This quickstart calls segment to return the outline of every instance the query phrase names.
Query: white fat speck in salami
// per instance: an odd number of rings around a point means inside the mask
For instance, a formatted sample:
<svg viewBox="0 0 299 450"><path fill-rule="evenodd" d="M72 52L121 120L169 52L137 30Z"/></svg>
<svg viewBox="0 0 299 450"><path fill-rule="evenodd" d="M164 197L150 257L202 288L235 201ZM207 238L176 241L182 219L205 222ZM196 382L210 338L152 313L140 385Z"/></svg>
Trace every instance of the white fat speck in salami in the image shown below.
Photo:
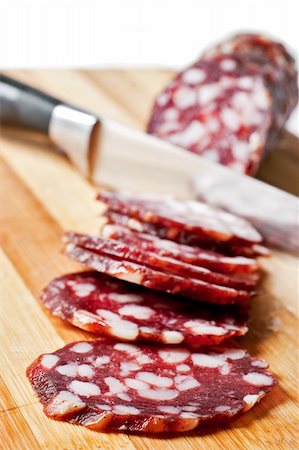
<svg viewBox="0 0 299 450"><path fill-rule="evenodd" d="M95 288L95 287L93 284L89 283L80 283L76 284L77 283L73 284L73 288L75 291L77 296L80 297L84 297L89 295Z"/></svg>
<svg viewBox="0 0 299 450"><path fill-rule="evenodd" d="M183 74L183 81L187 83L188 84L192 84L190 85L201 83L206 77L206 75L204 71L200 69L192 68L188 70Z"/></svg>
<svg viewBox="0 0 299 450"><path fill-rule="evenodd" d="M105 356L100 356L96 357L95 362L94 360L94 364L96 367L100 367L106 364L109 364L111 359L110 358L108 355L103 355Z"/></svg>
<svg viewBox="0 0 299 450"><path fill-rule="evenodd" d="M45 413L51 418L83 425L98 430L129 430L154 432L171 431L182 431L196 426L206 420L226 419L250 408L269 392L275 383L273 376L263 368L256 367L252 373L252 360L245 350L242 358L229 358L229 355L238 355L239 348L232 344L202 347L200 354L184 347L167 348L163 346L146 344L132 345L120 343L116 344L112 339L100 338L93 341L92 349L87 353L77 353L73 351L73 346L89 342L70 344L51 354L59 358L60 366L48 369L42 365L42 355L27 369L27 376L44 406ZM65 370L56 370L66 366L78 368L75 380L70 378ZM109 354L110 364L92 365L92 372L87 371L91 360L101 359L105 361ZM224 376L220 369L229 363L231 370ZM141 355L147 361L144 366L137 361ZM185 360L179 365L178 360Z"/></svg>
<svg viewBox="0 0 299 450"><path fill-rule="evenodd" d="M59 373L68 377L75 378L78 374L78 365L75 363L70 363L62 365L56 367L56 369Z"/></svg>
<svg viewBox="0 0 299 450"><path fill-rule="evenodd" d="M137 353L139 353L139 349L136 345L121 343L117 343L119 344L115 344L114 347L116 350L128 353L133 355Z"/></svg>
<svg viewBox="0 0 299 450"><path fill-rule="evenodd" d="M249 383L258 386L271 386L273 383L273 378L267 375L256 372L252 372L243 376L243 379Z"/></svg>
<svg viewBox="0 0 299 450"><path fill-rule="evenodd" d="M163 331L162 334L162 340L167 344L176 344L180 343L184 340L184 336L181 332L175 331Z"/></svg>
<svg viewBox="0 0 299 450"><path fill-rule="evenodd" d="M191 412L196 411L197 407L196 409L196 406L184 406L182 409L185 411Z"/></svg>
<svg viewBox="0 0 299 450"><path fill-rule="evenodd" d="M164 114L164 118L166 121L173 122L177 120L179 115L178 111L174 108L170 108L166 110L165 110Z"/></svg>
<svg viewBox="0 0 299 450"><path fill-rule="evenodd" d="M141 367L140 365L133 362L121 362L121 365L120 365L122 372L123 376L127 376L130 372L135 371L141 369Z"/></svg>
<svg viewBox="0 0 299 450"><path fill-rule="evenodd" d="M62 390L55 396L51 400L45 407L45 412L49 417L62 418L72 413L76 413L80 411L86 407L86 403L79 398L78 396L73 394L67 390Z"/></svg>
<svg viewBox="0 0 299 450"><path fill-rule="evenodd" d="M193 121L183 130L170 136L169 141L173 143L173 144L185 146L190 146L197 143L199 139L203 137L205 133L205 129L204 125L197 121Z"/></svg>
<svg viewBox="0 0 299 450"><path fill-rule="evenodd" d="M125 400L127 403L127 401L131 402L132 400L132 398L125 392L119 392L118 394L117 392L117 397L122 400Z"/></svg>
<svg viewBox="0 0 299 450"><path fill-rule="evenodd" d="M73 380L69 385L69 389L75 393L76 394L85 397L96 396L100 394L101 393L100 388L94 383L88 382L84 382L77 380Z"/></svg>
<svg viewBox="0 0 299 450"><path fill-rule="evenodd" d="M219 367L219 370L222 375L228 375L230 373L231 369L229 364L225 363L223 365Z"/></svg>
<svg viewBox="0 0 299 450"><path fill-rule="evenodd" d="M185 109L196 104L196 95L195 91L191 89L186 87L187 88L182 88L176 91L173 100L176 106L180 109Z"/></svg>
<svg viewBox="0 0 299 450"><path fill-rule="evenodd" d="M93 348L93 347L90 343L86 342L79 343L74 345L71 349L73 352L78 353L86 353L90 352Z"/></svg>
<svg viewBox="0 0 299 450"><path fill-rule="evenodd" d="M102 335L109 335L126 341L143 340L162 342L166 344L177 344L185 342L191 345L214 345L235 336L244 335L246 331L247 312L227 305L216 309L207 305L194 305L191 312L188 303L182 302L179 298L133 286L118 280L111 286L111 278L96 272L83 272L75 274L67 275L52 281L42 294L42 300L45 306L54 314L86 330ZM73 289L69 289L69 282L76 284L85 282L84 280L94 286L94 290L86 297L78 297ZM89 352L92 348L92 344L73 346L73 352ZM96 365L106 363L104 358L91 362ZM138 303L127 302L130 299L138 299ZM124 344L124 349L131 349ZM192 320L195 315L198 319Z"/></svg>
<svg viewBox="0 0 299 450"><path fill-rule="evenodd" d="M78 373L80 377L92 378L94 375L94 371L92 367L88 364L82 364L78 366Z"/></svg>
<svg viewBox="0 0 299 450"><path fill-rule="evenodd" d="M159 406L158 408L161 412L169 414L176 414L181 412L179 411L181 411L179 407L171 406Z"/></svg>
<svg viewBox="0 0 299 450"><path fill-rule="evenodd" d="M203 322L197 319L198 320L193 320L185 322L185 327L190 329L192 333L200 335L200 334L207 335L213 335L220 336L226 333L226 330L220 326L218 326Z"/></svg>
<svg viewBox="0 0 299 450"><path fill-rule="evenodd" d="M252 362L252 366L258 367L261 368L266 368L268 367L268 363L266 361L262 360L253 360Z"/></svg>
<svg viewBox="0 0 299 450"><path fill-rule="evenodd" d="M140 391L141 390L145 390L149 388L149 385L146 383L142 381L132 378L127 378L126 377L125 382L127 386L128 387L132 389Z"/></svg>
<svg viewBox="0 0 299 450"><path fill-rule="evenodd" d="M150 334L151 335L157 332L157 329L153 328L154 327L141 326L139 329L143 336L147 334Z"/></svg>
<svg viewBox="0 0 299 450"><path fill-rule="evenodd" d="M160 350L158 353L161 359L167 363L176 363L184 361L189 357L190 353L190 351L185 349L174 349L168 348L170 349Z"/></svg>
<svg viewBox="0 0 299 450"><path fill-rule="evenodd" d="M51 354L47 354L43 356L41 363L45 368L50 369L54 367L58 362L59 361L59 357L55 355Z"/></svg>
<svg viewBox="0 0 299 450"><path fill-rule="evenodd" d="M248 394L243 398L244 401L247 405L247 407L245 407L245 410L252 408L257 401L259 400L260 396L257 394L252 394L254 395Z"/></svg>
<svg viewBox="0 0 299 450"><path fill-rule="evenodd" d="M170 378L157 375L151 372L138 372L136 376L136 379L154 385L158 387L167 388L172 386L174 381Z"/></svg>
<svg viewBox="0 0 299 450"><path fill-rule="evenodd" d="M152 400L161 401L169 401L175 399L179 394L178 390L172 389L165 389L161 388L159 389L155 389L147 388L149 389L139 390L138 393L140 397Z"/></svg>
<svg viewBox="0 0 299 450"><path fill-rule="evenodd" d="M99 309L96 313L105 320L112 336L115 336L121 339L130 340L135 340L138 335L138 326L131 321L126 320L122 319L119 315L107 310Z"/></svg>
<svg viewBox="0 0 299 450"><path fill-rule="evenodd" d="M118 293L113 291L114 288L116 291L119 285L116 281L114 284L114 285L111 290L111 299L119 303L139 303L143 301L143 297L140 295L132 293L124 294Z"/></svg>
<svg viewBox="0 0 299 450"><path fill-rule="evenodd" d="M137 319L148 319L153 315L155 311L152 308L144 306L137 305L131 304L133 305L127 305L119 309L119 313L122 315L135 317Z"/></svg>
<svg viewBox="0 0 299 450"><path fill-rule="evenodd" d="M141 411L138 409L132 406L126 405L115 405L113 409L113 411L115 414L128 415L135 415L140 414Z"/></svg>
<svg viewBox="0 0 299 450"><path fill-rule="evenodd" d="M115 393L120 393L127 389L125 387L125 386L117 379L113 377L106 377L104 380L107 385L108 385L110 392Z"/></svg>
<svg viewBox="0 0 299 450"><path fill-rule="evenodd" d="M111 406L103 404L97 404L96 407L101 410L105 411L109 411L111 410Z"/></svg>
<svg viewBox="0 0 299 450"><path fill-rule="evenodd" d="M187 372L191 370L190 366L186 364L180 364L182 365L178 365L176 368L177 371L180 372Z"/></svg>
<svg viewBox="0 0 299 450"><path fill-rule="evenodd" d="M223 366L225 364L225 360L222 355L214 354L215 355L211 354L210 355L198 353L194 353L192 356L192 360L194 364L199 366L206 367L214 368Z"/></svg>
<svg viewBox="0 0 299 450"><path fill-rule="evenodd" d="M195 378L190 376L178 383L176 383L176 388L180 391L184 391L188 390L193 389L200 386L200 384Z"/></svg>
<svg viewBox="0 0 299 450"><path fill-rule="evenodd" d="M246 354L245 350L241 349L229 349L224 353L226 358L232 359L233 360L245 358Z"/></svg>
<svg viewBox="0 0 299 450"><path fill-rule="evenodd" d="M201 86L198 90L198 103L204 105L205 105L211 102L216 99L219 94L222 90L222 88L218 85L215 83L211 83L213 84L207 84L203 86Z"/></svg>
<svg viewBox="0 0 299 450"><path fill-rule="evenodd" d="M224 405L220 405L216 407L215 410L217 412L221 413L229 411L231 408L230 406Z"/></svg>
<svg viewBox="0 0 299 450"><path fill-rule="evenodd" d="M226 108L221 111L221 118L223 122L226 126L229 129L233 131L237 131L240 127L241 124L239 116L237 112L236 112L232 109Z"/></svg>
<svg viewBox="0 0 299 450"><path fill-rule="evenodd" d="M234 60L230 59L224 59L220 64L221 69L225 71L231 71L237 68L237 64Z"/></svg>
<svg viewBox="0 0 299 450"><path fill-rule="evenodd" d="M161 94L157 99L158 104L161 106L162 106L166 105L169 99L169 96L166 94Z"/></svg>

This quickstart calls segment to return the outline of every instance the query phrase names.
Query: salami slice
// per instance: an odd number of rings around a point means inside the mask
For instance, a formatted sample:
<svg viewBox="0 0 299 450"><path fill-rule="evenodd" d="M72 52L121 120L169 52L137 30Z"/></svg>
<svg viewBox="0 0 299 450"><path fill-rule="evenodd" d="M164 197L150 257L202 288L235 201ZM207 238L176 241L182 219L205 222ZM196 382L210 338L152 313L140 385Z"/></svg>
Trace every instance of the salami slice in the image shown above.
<svg viewBox="0 0 299 450"><path fill-rule="evenodd" d="M126 244L131 245L137 245L145 251L154 252L159 255L169 257L187 263L207 268L216 272L241 275L246 274L250 276L256 281L259 279L256 273L258 270L258 264L254 259L242 257L230 257L211 251L180 244L166 239L161 239L155 236L143 233L137 233L124 226L112 224L107 224L102 228L101 233L104 237L121 241Z"/></svg>
<svg viewBox="0 0 299 450"><path fill-rule="evenodd" d="M221 252L223 256L240 256L248 258L251 258L259 256L269 256L271 253L267 248L260 244L244 245L234 242L206 241L197 235L187 232L186 232L174 227L170 228L147 222L142 222L129 216L115 212L111 210L107 210L104 215L107 219L109 224L115 224L124 226L134 231L141 233L158 237L161 239L169 241L173 241L181 245L185 245L189 247L198 248L215 252Z"/></svg>
<svg viewBox="0 0 299 450"><path fill-rule="evenodd" d="M157 290L188 297L194 300L223 304L242 304L247 303L251 295L246 291L208 283L200 280L189 279L152 269L143 265L127 261L114 257L97 253L82 247L77 246L73 243L69 243L66 247L65 252L68 256L90 268L119 279Z"/></svg>
<svg viewBox="0 0 299 450"><path fill-rule="evenodd" d="M120 343L107 339L92 340L72 343L52 353L41 355L27 370L27 375L44 408L45 414L50 418L84 426L94 430L103 431L113 430L146 432L185 431L190 430L207 421L216 422L227 419L248 410L273 388L275 381L274 377L266 370L267 362L251 358L246 351L232 345L201 348L192 352L187 347L177 347L138 345Z"/></svg>
<svg viewBox="0 0 299 450"><path fill-rule="evenodd" d="M148 132L188 150L206 157L244 173L254 174L257 169L263 153L273 142L297 103L298 95L296 70L294 60L286 51L282 45L257 35L239 35L209 50L197 62L180 73L176 77L156 99L148 126Z"/></svg>
<svg viewBox="0 0 299 450"><path fill-rule="evenodd" d="M260 243L262 239L260 235L247 221L236 216L218 209L212 207L204 203L197 201L177 200L170 196L157 196L145 194L134 194L127 192L111 192L105 191L98 194L98 199L107 204L109 209L147 223L151 223L159 226L168 228L170 233L173 229L175 234L178 230L195 235L204 242L226 242L234 242L240 245L251 245L256 243Z"/></svg>
<svg viewBox="0 0 299 450"><path fill-rule="evenodd" d="M257 282L253 280L239 278L211 271L208 269L182 262L172 258L161 256L155 253L144 251L141 247L125 244L121 241L108 239L98 236L93 236L70 232L65 235L65 239L73 243L77 246L90 250L96 253L115 257L127 261L142 264L147 267L164 272L184 277L192 278L204 281L213 284L230 287L240 290L252 291L256 286Z"/></svg>
<svg viewBox="0 0 299 450"><path fill-rule="evenodd" d="M231 337L244 335L248 330L246 324L248 316L247 311L234 307L222 307L218 306L217 310L209 305L200 304L191 302L187 305L178 298L146 289L121 281L113 279L97 272L83 272L79 273L69 274L53 280L44 290L41 296L41 300L45 307L55 315L83 329L101 335L107 335L122 340L132 341L141 340L155 341L167 344L176 344L184 342L190 346L207 345L217 344Z"/></svg>

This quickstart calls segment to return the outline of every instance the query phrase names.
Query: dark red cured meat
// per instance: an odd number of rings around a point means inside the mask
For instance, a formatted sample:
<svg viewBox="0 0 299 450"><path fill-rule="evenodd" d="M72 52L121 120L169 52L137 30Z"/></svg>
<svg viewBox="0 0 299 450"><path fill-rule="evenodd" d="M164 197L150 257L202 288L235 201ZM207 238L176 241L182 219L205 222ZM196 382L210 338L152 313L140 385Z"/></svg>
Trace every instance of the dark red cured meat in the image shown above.
<svg viewBox="0 0 299 450"><path fill-rule="evenodd" d="M198 238L204 242L211 243L217 242L234 243L238 245L250 245L262 242L262 236L245 220L234 215L212 207L204 203L197 201L175 199L170 196L162 196L143 194L135 194L127 192L110 192L106 191L98 193L98 199L107 204L108 209L134 218L143 222L150 223L163 227L183 231L189 234L195 234Z"/></svg>
<svg viewBox="0 0 299 450"><path fill-rule="evenodd" d="M272 117L273 100L262 76L249 73L238 58L219 55L218 59L200 60L180 73L176 77L156 99L148 126L148 132L160 138L200 155L244 173L254 173L259 165L263 150L267 143L267 138L271 127Z"/></svg>
<svg viewBox="0 0 299 450"><path fill-rule="evenodd" d="M256 171L264 151L272 145L298 101L297 73L294 60L281 44L260 35L241 34L221 43L208 51L197 62L180 73L176 77L157 98L153 109L148 127L148 132L189 150L240 171L251 174Z"/></svg>
<svg viewBox="0 0 299 450"><path fill-rule="evenodd" d="M85 330L101 335L108 335L120 340L134 341L139 340L155 341L167 344L178 344L183 342L191 346L206 345L215 345L232 337L244 335L248 330L246 324L248 317L247 311L236 307L220 306L215 310L214 306L195 303L190 302L188 305L180 299L117 280L96 272L83 272L79 273L68 274L53 280L42 292L41 299L45 307L55 315Z"/></svg>
<svg viewBox="0 0 299 450"><path fill-rule="evenodd" d="M253 34L239 34L219 44L215 47L204 54L202 58L209 59L216 59L221 55L228 57L232 54L234 58L239 58L250 73L255 73L263 76L265 82L271 93L273 99L272 122L268 145L274 140L292 111L296 107L298 100L297 74L295 62L284 46L280 43L261 35Z"/></svg>
<svg viewBox="0 0 299 450"><path fill-rule="evenodd" d="M111 430L149 432L182 431L190 430L207 421L217 422L226 421L236 415L248 410L273 388L276 382L272 374L266 371L267 362L251 358L247 352L231 344L206 348L202 347L192 352L187 347L177 347L138 345L120 343L107 339L97 339L92 341L82 341L70 344L52 353L39 356L27 370L27 375L32 386L44 407L45 414L50 418L85 426L96 431L107 431Z"/></svg>
<svg viewBox="0 0 299 450"><path fill-rule="evenodd" d="M231 276L211 271L208 269L182 262L172 258L161 256L155 253L144 251L141 247L125 244L121 241L108 239L98 236L93 236L70 232L65 235L65 240L74 243L75 245L100 254L116 257L122 260L137 263L153 269L183 277L198 279L209 283L233 288L241 290L253 291L257 284L256 281L245 279L235 278Z"/></svg>
<svg viewBox="0 0 299 450"><path fill-rule="evenodd" d="M140 264L122 260L118 258L100 254L82 247L77 246L70 242L66 247L65 252L68 256L88 267L116 278L157 290L173 294L181 295L189 298L195 300L221 304L245 304L249 299L250 295L247 291L230 288L209 283L199 280L189 279L155 270Z"/></svg>
<svg viewBox="0 0 299 450"><path fill-rule="evenodd" d="M162 256L170 257L183 262L207 268L216 272L232 274L237 274L241 276L246 273L253 277L254 281L258 281L258 274L256 274L259 268L257 262L251 258L225 256L219 253L176 243L176 242L165 239L161 239L155 236L143 233L134 232L129 227L113 224L107 224L102 228L101 233L104 237L118 240L130 245L137 245L145 251L154 252Z"/></svg>
<svg viewBox="0 0 299 450"><path fill-rule="evenodd" d="M231 242L209 241L203 240L196 235L180 230L174 227L170 228L151 223L143 222L129 216L115 212L111 210L107 210L103 215L108 219L108 223L116 224L124 226L134 231L158 237L164 240L170 240L182 245L208 250L215 252L221 252L223 257L226 256L240 256L248 258L259 256L269 256L270 252L267 248L260 244L246 245L240 245L239 243Z"/></svg>

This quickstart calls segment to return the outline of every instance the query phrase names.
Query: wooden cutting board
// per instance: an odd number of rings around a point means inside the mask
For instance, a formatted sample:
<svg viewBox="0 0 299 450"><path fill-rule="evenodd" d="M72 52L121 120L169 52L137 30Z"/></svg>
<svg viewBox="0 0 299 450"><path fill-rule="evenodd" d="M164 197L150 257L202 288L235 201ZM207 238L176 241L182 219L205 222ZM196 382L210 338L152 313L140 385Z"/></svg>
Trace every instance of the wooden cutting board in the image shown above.
<svg viewBox="0 0 299 450"><path fill-rule="evenodd" d="M47 419L25 376L26 367L41 353L50 352L74 340L85 338L88 334L52 317L39 305L38 296L41 289L55 276L81 268L61 254L61 234L68 229L91 232L99 228L101 207L94 201L95 189L72 168L65 158L39 143L1 134L0 159L1 262L0 345L0 390L0 448L7 449L117 449L264 449L294 449L296 445L295 427L298 417L296 402L298 383L298 324L296 316L298 304L298 259L286 253L274 252L272 257L261 262L267 273L259 296L253 300L249 335L239 340L254 356L267 359L273 371L279 379L279 385L257 406L229 426L212 430L202 429L182 435L170 436L148 436L96 433L83 428ZM121 121L138 129L145 125L154 96L172 75L170 71L12 71L7 74L83 107ZM259 177L291 192L298 193L298 140L286 132L275 153L263 163Z"/></svg>

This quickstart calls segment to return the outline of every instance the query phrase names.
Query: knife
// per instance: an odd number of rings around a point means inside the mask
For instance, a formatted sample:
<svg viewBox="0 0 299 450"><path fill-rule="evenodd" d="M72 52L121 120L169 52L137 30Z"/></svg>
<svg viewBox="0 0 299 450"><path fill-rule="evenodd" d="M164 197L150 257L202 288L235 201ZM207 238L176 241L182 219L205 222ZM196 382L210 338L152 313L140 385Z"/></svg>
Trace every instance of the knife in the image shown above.
<svg viewBox="0 0 299 450"><path fill-rule="evenodd" d="M53 145L65 153L80 172L94 183L117 189L124 189L137 192L152 192L160 194L170 193L180 198L196 198L239 215L249 220L262 234L269 243L289 251L299 254L299 198L248 176L239 173L194 154L188 152L174 145L104 117L100 117L59 100L29 86L1 74L0 79L0 124L20 127L45 134Z"/></svg>

